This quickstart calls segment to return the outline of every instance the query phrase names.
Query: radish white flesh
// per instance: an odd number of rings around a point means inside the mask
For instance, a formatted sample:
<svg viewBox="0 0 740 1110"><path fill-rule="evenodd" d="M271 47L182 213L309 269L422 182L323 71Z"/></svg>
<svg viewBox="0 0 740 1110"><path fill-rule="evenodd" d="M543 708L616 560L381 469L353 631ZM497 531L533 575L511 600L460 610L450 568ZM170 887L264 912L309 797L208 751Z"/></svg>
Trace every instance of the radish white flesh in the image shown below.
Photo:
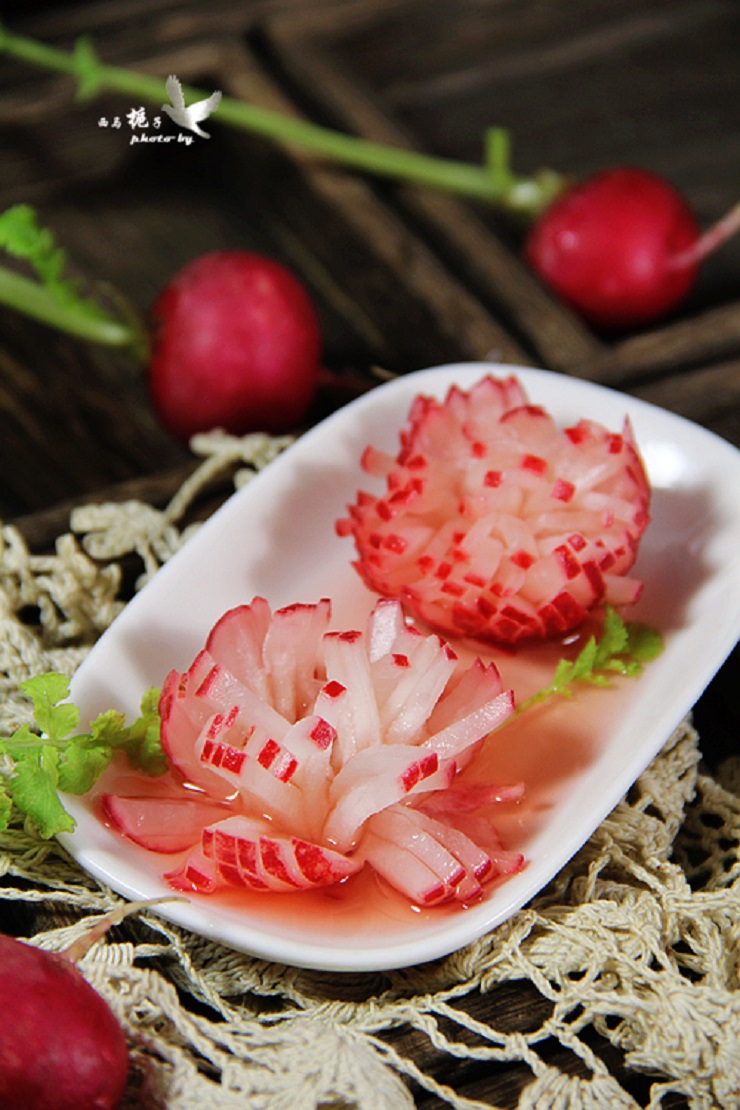
<svg viewBox="0 0 740 1110"><path fill-rule="evenodd" d="M263 661L270 688L272 704L290 721L295 721L315 698L318 684L315 667L321 639L327 628L330 611L330 602L324 598L318 605L295 604L276 611L268 628L263 645Z"/></svg>
<svg viewBox="0 0 740 1110"><path fill-rule="evenodd" d="M263 644L270 624L271 610L266 600L256 596L249 605L242 605L228 611L214 626L206 642L206 650L215 661L229 667L240 682L253 690L262 700L267 700L268 694L265 670L262 665Z"/></svg>
<svg viewBox="0 0 740 1110"><path fill-rule="evenodd" d="M468 860L486 847L470 847L464 860L431 827L436 819L454 828L456 803L462 817L493 799L499 787L459 794L454 788L458 769L468 762L484 739L513 710L511 692L503 690L496 667L476 661L467 668L436 634L424 635L406 624L399 601L380 600L363 630L331 631L329 602L288 606L272 614L263 598L256 598L251 606L240 606L221 617L188 671L167 676L161 699L163 741L175 772L172 788L160 796L105 796L104 807L110 823L139 844L159 852L185 851L187 855L166 877L176 889L208 893L227 885L254 891L281 893L341 882L355 873L369 857L367 843L411 836L419 865L404 863L411 878L394 884L428 904L456 896L459 884L469 895L482 879ZM447 794L453 795L449 808L413 818L414 807ZM393 850L376 846L372 858L395 858ZM404 802L404 809L385 826L382 816Z"/></svg>
<svg viewBox="0 0 740 1110"><path fill-rule="evenodd" d="M417 748L401 745L375 747L357 753L346 765L333 781L329 796L333 806L326 819L323 834L327 841L346 851L351 847L361 826L372 814L377 813L405 797L418 783L422 782L438 770L439 760L436 753L420 753Z"/></svg>
<svg viewBox="0 0 740 1110"><path fill-rule="evenodd" d="M445 848L429 826L425 827L408 807L397 805L387 809L369 823L370 831L376 830L382 836L413 854L429 867L444 885L448 897L452 897L457 886L463 879L466 873L465 868L456 856Z"/></svg>
<svg viewBox="0 0 740 1110"><path fill-rule="evenodd" d="M430 867L411 852L391 839L382 836L369 829L363 839L362 848L363 859L392 886L399 890L414 904L422 906L431 906L448 900L448 892L445 885Z"/></svg>

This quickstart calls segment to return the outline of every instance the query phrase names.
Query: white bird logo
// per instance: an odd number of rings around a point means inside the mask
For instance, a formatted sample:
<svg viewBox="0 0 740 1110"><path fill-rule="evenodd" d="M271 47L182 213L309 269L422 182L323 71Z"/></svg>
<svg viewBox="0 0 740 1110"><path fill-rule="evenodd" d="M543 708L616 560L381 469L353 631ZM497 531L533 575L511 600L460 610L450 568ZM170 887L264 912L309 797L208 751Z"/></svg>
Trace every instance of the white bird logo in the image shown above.
<svg viewBox="0 0 740 1110"><path fill-rule="evenodd" d="M210 138L210 135L199 127L199 123L207 118L217 108L223 95L220 91L216 91L209 97L186 107L180 82L176 76L170 75L166 82L166 89L173 106L164 103L161 108L176 124L205 138Z"/></svg>

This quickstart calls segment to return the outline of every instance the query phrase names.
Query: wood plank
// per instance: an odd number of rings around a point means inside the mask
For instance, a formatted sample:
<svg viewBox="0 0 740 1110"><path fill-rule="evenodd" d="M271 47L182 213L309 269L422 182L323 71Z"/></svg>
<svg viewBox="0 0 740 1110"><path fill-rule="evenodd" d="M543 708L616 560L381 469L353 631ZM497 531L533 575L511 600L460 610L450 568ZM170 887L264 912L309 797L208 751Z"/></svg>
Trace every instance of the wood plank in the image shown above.
<svg viewBox="0 0 740 1110"><path fill-rule="evenodd" d="M578 377L592 378L608 385L633 382L691 365L708 364L740 350L740 301L706 310L700 313L625 339L611 349L604 350L592 360L570 368L570 372Z"/></svg>
<svg viewBox="0 0 740 1110"><path fill-rule="evenodd" d="M95 36L97 42L121 41L128 35L135 36L139 44L146 43L151 47L219 36L229 37L244 32L259 20L277 12L292 12L298 19L305 11L305 0L214 0L207 6L200 0L111 0L84 0L62 5L50 0L3 0L3 18L14 29L48 39L86 34ZM312 25L320 23L329 28L355 13L364 20L370 14L398 7L398 0L311 0Z"/></svg>
<svg viewBox="0 0 740 1110"><path fill-rule="evenodd" d="M322 165L301 151L293 151L291 157L305 170L310 188L336 217L341 215L341 241L334 241L335 220L323 220L310 243L318 256L322 243L330 246L321 278L330 284L335 297L341 295L339 289L355 294L352 274L337 271L337 262L347 250L346 238L349 228L386 264L391 284L385 288L374 284L372 298L353 296L347 307L354 312L370 302L373 311L372 330L377 333L381 321L391 321L400 314L381 311L381 305L394 303L405 294L395 283L399 276L403 286L411 290L428 315L425 325L441 332L447 342L433 362L452 357L483 358L495 353L493 357L520 363L527 362L526 352L435 255L421 238L382 201L368 184L359 178ZM239 46L232 49L236 62L229 67L228 89L234 95L283 113L299 114L295 105L266 74L255 66L239 65ZM424 337L416 331L413 343L415 350ZM413 368L422 365L417 354ZM359 281L365 281L368 275L360 274ZM409 319L408 326L413 329L413 319ZM280 191L281 183L278 178L276 188Z"/></svg>
<svg viewBox="0 0 740 1110"><path fill-rule="evenodd" d="M628 392L634 395L702 425L736 445L740 445L740 358L681 372L670 376L628 387Z"/></svg>
<svg viewBox="0 0 740 1110"><path fill-rule="evenodd" d="M492 234L472 206L431 190L403 187L396 190L402 205L421 221L425 235L439 249L441 256L467 279L474 281L483 299L494 305L524 338L529 349L556 370L597 357L602 346L570 311L553 299L510 249ZM291 19L273 19L267 28L267 35L283 69L324 116L329 115L332 125L346 128L368 139L393 146L419 148L408 133L396 122L387 118L368 94L317 43L296 30ZM305 15L298 25L305 29Z"/></svg>
<svg viewBox="0 0 740 1110"><path fill-rule="evenodd" d="M322 37L336 60L367 88L384 113L406 126L426 150L477 161L484 129L494 123L511 129L516 163L527 172L545 164L580 177L605 165L640 163L667 175L691 198L704 222L716 218L737 201L737 168L740 157L740 120L736 111L738 35L740 31L740 6L733 0L573 0L521 5L510 0L484 0L474 5L456 5L453 34L447 6L424 3L334 31ZM716 264L737 278L740 242L735 242Z"/></svg>

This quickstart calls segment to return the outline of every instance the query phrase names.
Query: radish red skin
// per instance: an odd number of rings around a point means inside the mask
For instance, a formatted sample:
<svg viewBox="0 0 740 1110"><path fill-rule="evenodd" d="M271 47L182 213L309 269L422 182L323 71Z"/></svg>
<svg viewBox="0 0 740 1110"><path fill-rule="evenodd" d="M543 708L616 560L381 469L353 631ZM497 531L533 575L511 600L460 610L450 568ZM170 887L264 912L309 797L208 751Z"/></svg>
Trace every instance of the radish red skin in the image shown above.
<svg viewBox="0 0 740 1110"><path fill-rule="evenodd" d="M62 955L46 952L7 936L0 935L0 1106L5 1110L112 1110L121 1103L128 1071L128 1053L124 1033L110 1007L84 978L72 962Z"/></svg>
<svg viewBox="0 0 740 1110"><path fill-rule="evenodd" d="M546 283L590 323L606 330L617 331L648 324L668 314L685 298L695 282L700 260L677 262L678 256L696 243L700 234L696 219L681 194L660 176L640 168L620 167L595 174L557 199L534 224L525 242L525 258Z"/></svg>
<svg viewBox="0 0 740 1110"><path fill-rule="evenodd" d="M162 423L177 439L188 440L193 434L219 427L237 436L259 430L276 433L292 430L304 419L317 389L321 352L321 332L317 314L309 294L291 271L274 260L250 251L217 251L199 257L179 271L159 295L153 307L154 334L148 381L154 407Z"/></svg>

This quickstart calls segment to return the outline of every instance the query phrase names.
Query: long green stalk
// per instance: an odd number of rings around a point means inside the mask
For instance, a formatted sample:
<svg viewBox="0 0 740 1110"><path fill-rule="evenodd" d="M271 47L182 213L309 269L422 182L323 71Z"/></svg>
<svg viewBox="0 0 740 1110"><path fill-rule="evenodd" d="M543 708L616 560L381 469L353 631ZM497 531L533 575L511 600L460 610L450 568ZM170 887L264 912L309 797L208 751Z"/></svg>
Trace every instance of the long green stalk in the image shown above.
<svg viewBox="0 0 740 1110"><path fill-rule="evenodd" d="M121 347L135 346L136 337L131 327L100 310L84 311L76 304L68 304L58 298L44 286L33 280L0 266L0 303L18 311L43 323L86 340L110 346Z"/></svg>
<svg viewBox="0 0 740 1110"><path fill-rule="evenodd" d="M223 97L217 111L218 121L287 146L303 148L336 163L374 175L429 187L482 201L508 212L532 219L544 209L565 186L566 180L554 171L544 170L531 177L521 177L512 173L508 163L508 136L501 128L491 128L485 139L489 157L480 165L427 155L402 148L377 143L228 97ZM89 39L80 38L72 51L66 51L8 31L0 25L0 51L32 65L65 74L77 80L79 98L90 99L102 92L116 92L134 97L138 101L160 106L167 98L163 80L131 70L104 64L98 57ZM187 103L205 98L208 92L184 85L183 94Z"/></svg>

